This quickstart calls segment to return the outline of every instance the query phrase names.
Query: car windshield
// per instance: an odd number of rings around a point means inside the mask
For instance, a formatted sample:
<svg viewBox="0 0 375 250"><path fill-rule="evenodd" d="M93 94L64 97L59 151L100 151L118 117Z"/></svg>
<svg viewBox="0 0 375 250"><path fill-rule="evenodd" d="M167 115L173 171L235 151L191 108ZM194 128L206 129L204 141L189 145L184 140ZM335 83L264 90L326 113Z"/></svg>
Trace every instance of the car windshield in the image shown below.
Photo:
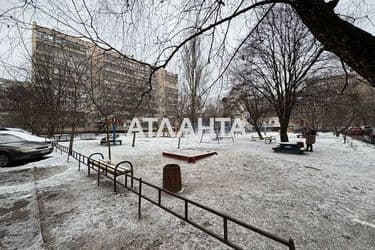
<svg viewBox="0 0 375 250"><path fill-rule="evenodd" d="M11 143L16 142L20 142L25 141L25 140L19 137L13 135L5 134L0 134L0 144Z"/></svg>

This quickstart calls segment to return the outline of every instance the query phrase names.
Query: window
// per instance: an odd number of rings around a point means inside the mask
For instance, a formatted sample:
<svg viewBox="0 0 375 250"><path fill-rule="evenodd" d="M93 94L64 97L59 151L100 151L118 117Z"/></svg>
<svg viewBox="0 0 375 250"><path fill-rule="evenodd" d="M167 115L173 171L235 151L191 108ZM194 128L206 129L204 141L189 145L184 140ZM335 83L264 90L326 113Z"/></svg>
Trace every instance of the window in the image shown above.
<svg viewBox="0 0 375 250"><path fill-rule="evenodd" d="M0 134L0 144L11 143L23 141L25 141L21 138L13 135L7 134Z"/></svg>

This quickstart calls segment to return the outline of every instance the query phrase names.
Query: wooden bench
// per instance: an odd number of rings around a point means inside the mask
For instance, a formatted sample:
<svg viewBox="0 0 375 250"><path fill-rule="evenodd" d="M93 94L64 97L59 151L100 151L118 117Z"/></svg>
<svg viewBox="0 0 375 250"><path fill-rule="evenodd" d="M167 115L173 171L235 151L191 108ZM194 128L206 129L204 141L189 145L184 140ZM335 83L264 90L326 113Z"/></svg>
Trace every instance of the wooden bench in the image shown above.
<svg viewBox="0 0 375 250"><path fill-rule="evenodd" d="M118 142L121 146L122 144L122 140L118 139L110 139L109 142L113 145L117 144ZM101 139L100 143L101 145L105 144L106 145L108 144L107 140L103 138L104 139Z"/></svg>
<svg viewBox="0 0 375 250"><path fill-rule="evenodd" d="M276 137L274 136L268 136L264 137L264 142L270 144L273 142L276 142Z"/></svg>
<svg viewBox="0 0 375 250"><path fill-rule="evenodd" d="M234 136L228 135L225 135L221 136L217 136L216 139L218 142L219 143L224 139L231 139L233 144L234 142Z"/></svg>
<svg viewBox="0 0 375 250"><path fill-rule="evenodd" d="M258 136L251 136L251 141L263 140L264 139Z"/></svg>
<svg viewBox="0 0 375 250"><path fill-rule="evenodd" d="M127 161L122 161L118 163L117 164L112 162L104 161L104 157L103 154L99 153L94 153L89 156L88 161L88 176L90 176L90 169L92 168L97 171L98 175L98 185L99 187L100 176L100 172L104 173L106 177L113 180L114 184L114 192L116 192L116 179L118 176L125 175L125 186L127 186L127 175L129 172L131 177L133 176L133 166L131 162ZM92 157L94 156L97 155L101 156L101 159L93 159ZM131 183L131 187L133 187L133 178L131 178ZM114 177L112 178L107 174L110 174ZM128 166L123 165L123 164L127 164Z"/></svg>

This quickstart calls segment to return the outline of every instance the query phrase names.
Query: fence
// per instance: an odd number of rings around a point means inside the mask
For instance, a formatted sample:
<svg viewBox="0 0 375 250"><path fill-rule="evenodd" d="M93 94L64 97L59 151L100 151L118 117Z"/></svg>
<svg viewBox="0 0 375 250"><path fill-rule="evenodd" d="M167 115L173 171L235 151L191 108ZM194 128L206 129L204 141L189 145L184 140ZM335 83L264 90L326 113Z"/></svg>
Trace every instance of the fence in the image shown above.
<svg viewBox="0 0 375 250"><path fill-rule="evenodd" d="M290 238L287 240L278 236L241 221L230 216L191 200L180 196L169 191L147 182L137 177L126 174L125 179L125 183L121 183L121 181L117 181L117 183L132 192L138 196L138 217L141 218L141 214L142 198L157 206L206 233L234 249L244 249L230 241L228 229L228 222L230 222L259 234L263 236L286 246L291 250L295 249L294 239ZM221 235L207 229L190 219L189 214L189 209L193 206L200 208L210 213L222 218L223 226ZM180 214L170 209L162 204L162 194L164 193L184 202L184 213ZM78 161L78 170L80 171L81 164L88 166L88 159L90 158L73 150L70 155ZM142 191L143 186L151 187L157 191L157 199L156 201L145 195ZM128 176L133 181L138 182L138 189L131 188L126 185ZM55 148L61 152L69 153L69 148L59 144L55 144ZM100 171L92 167L90 167L95 171ZM113 180L110 176L106 176L110 179Z"/></svg>

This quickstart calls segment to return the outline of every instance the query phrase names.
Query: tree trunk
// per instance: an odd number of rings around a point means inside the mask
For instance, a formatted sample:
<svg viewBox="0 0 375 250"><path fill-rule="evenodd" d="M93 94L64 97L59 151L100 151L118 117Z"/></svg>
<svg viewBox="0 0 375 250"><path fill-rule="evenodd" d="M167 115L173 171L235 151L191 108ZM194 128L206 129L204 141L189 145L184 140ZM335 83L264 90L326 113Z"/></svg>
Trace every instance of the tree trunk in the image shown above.
<svg viewBox="0 0 375 250"><path fill-rule="evenodd" d="M260 129L258 125L259 124L252 124L258 135L260 139L263 139L263 137Z"/></svg>
<svg viewBox="0 0 375 250"><path fill-rule="evenodd" d="M191 117L190 117L192 125L193 125L194 129L195 130L197 122L196 115L196 95L194 94L192 94L191 103L192 101L191 106Z"/></svg>
<svg viewBox="0 0 375 250"><path fill-rule="evenodd" d="M69 149L67 159L68 162L69 160L69 156L72 155L73 148L74 138L75 134L76 124L73 124L71 130L70 138L69 143Z"/></svg>
<svg viewBox="0 0 375 250"><path fill-rule="evenodd" d="M304 23L309 29L317 40L318 40L324 45L324 49L334 53L353 69L363 77L368 80L371 86L375 87L375 37L369 33L343 20L322 0L300 0L298 1L291 1L290 4L296 11Z"/></svg>
<svg viewBox="0 0 375 250"><path fill-rule="evenodd" d="M280 127L280 141L283 142L288 142L289 140L288 141L288 136L287 132L288 132L289 119L287 120L280 120L280 119L279 117Z"/></svg>

